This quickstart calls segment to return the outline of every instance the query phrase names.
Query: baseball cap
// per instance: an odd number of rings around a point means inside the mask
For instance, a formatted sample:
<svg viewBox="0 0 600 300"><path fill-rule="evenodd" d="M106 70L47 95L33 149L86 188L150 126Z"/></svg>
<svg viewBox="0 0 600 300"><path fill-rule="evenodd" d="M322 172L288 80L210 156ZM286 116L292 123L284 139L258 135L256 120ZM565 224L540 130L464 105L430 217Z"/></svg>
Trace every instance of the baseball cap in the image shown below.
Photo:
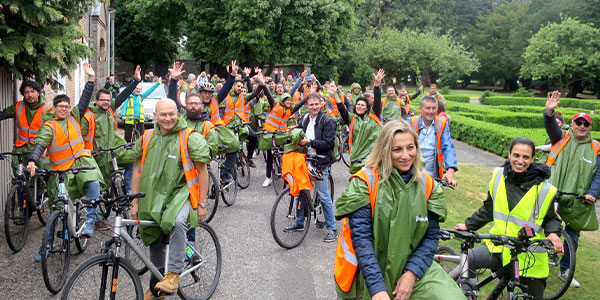
<svg viewBox="0 0 600 300"><path fill-rule="evenodd" d="M585 113L578 113L573 117L572 121L574 121L580 118L584 118L587 122L591 124L592 122L592 120L589 114Z"/></svg>
<svg viewBox="0 0 600 300"><path fill-rule="evenodd" d="M309 77L308 75L307 81L314 81L314 76L310 75Z"/></svg>

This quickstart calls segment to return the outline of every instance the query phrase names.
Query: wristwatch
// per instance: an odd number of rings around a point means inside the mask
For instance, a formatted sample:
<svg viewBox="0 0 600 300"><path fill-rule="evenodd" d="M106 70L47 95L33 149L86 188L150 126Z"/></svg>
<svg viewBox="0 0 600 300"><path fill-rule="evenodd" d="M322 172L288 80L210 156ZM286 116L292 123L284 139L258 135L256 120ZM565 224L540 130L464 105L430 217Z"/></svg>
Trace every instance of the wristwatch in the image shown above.
<svg viewBox="0 0 600 300"><path fill-rule="evenodd" d="M204 208L208 207L207 206L207 203L205 202L206 203L201 203L200 202L199 207Z"/></svg>

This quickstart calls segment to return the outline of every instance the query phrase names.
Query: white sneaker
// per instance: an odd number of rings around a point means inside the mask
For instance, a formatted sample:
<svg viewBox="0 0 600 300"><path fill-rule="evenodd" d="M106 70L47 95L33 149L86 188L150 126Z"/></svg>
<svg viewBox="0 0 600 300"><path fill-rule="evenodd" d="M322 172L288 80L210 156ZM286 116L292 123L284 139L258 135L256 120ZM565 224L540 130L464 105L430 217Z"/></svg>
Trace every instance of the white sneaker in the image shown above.
<svg viewBox="0 0 600 300"><path fill-rule="evenodd" d="M272 182L271 178L266 178L263 182L262 186L266 188L266 187L270 186Z"/></svg>
<svg viewBox="0 0 600 300"><path fill-rule="evenodd" d="M572 281L571 279L570 287L579 288L580 288L580 283L573 277ZM564 272L559 271L558 276L562 281L565 281L567 276L566 271Z"/></svg>

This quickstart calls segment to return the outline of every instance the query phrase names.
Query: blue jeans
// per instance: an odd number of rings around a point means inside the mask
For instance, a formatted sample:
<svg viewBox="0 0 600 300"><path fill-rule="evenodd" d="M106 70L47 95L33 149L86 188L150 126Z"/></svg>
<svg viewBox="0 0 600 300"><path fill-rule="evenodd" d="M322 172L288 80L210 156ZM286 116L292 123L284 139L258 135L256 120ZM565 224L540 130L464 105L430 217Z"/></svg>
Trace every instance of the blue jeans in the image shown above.
<svg viewBox="0 0 600 300"><path fill-rule="evenodd" d="M325 224L327 229L333 231L337 231L334 215L332 199L330 194L328 184L329 170L330 169L326 168L322 170L323 176L323 180L319 181L313 181L316 190L321 201L325 219ZM300 225L304 223L304 219L305 217L303 212L304 210L305 201L302 201L298 216L296 220L296 224Z"/></svg>
<svg viewBox="0 0 600 300"><path fill-rule="evenodd" d="M124 168L124 175L127 192L127 193L131 193L131 183L133 172L133 164L124 164L122 165Z"/></svg>
<svg viewBox="0 0 600 300"><path fill-rule="evenodd" d="M580 235L580 231L574 229L567 225L566 227L565 225L565 230L571 238L573 242L574 246L574 249L569 249L568 245L564 242L564 255L560 262L560 267L562 272L563 272L569 268L570 264L570 260L569 256L570 251L572 251L576 252L578 247L578 242Z"/></svg>
<svg viewBox="0 0 600 300"><path fill-rule="evenodd" d="M99 181L95 180L96 181L90 181L86 183L87 185L87 193L86 197L90 199L99 199L100 195L100 185ZM93 221L97 220L97 208L93 207L95 208L87 208L87 211L86 220L93 220Z"/></svg>

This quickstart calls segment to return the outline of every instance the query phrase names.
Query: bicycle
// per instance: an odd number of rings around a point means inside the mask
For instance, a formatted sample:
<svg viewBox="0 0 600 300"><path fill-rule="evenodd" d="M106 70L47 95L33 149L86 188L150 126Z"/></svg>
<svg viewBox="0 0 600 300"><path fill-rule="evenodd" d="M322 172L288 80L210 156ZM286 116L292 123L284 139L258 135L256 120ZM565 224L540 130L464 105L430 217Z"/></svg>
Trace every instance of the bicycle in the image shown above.
<svg viewBox="0 0 600 300"><path fill-rule="evenodd" d="M106 190L102 191L101 197L106 198L113 197L118 197L123 195L127 193L127 190L124 177L124 170L119 169L117 158L116 150L121 148L130 149L136 144L132 142L108 148L99 148L91 152L94 157L98 155L102 152L110 152L111 159L111 163L113 170L111 174L111 179L112 185ZM104 205L100 205L98 208L98 214L102 216L107 219L110 213L110 208L104 207Z"/></svg>
<svg viewBox="0 0 600 300"><path fill-rule="evenodd" d="M138 138L140 138L143 133L145 128L144 126L144 122L139 118L134 118L133 121L134 122L133 125L132 131L131 142L135 142ZM141 126L141 131L140 129Z"/></svg>
<svg viewBox="0 0 600 300"><path fill-rule="evenodd" d="M209 180L215 183L218 182L219 183L216 188L210 188L213 192L220 196L223 201L227 206L231 206L235 203L237 196L237 167L233 167L230 174L231 178L230 181L226 182L220 180L221 176L220 175L218 181L216 177L209 169ZM217 164L217 170L223 170L226 156L224 153L218 155L213 159ZM216 211L218 203L218 197L214 196L214 206L212 216ZM229 147L222 145L218 145L219 149L225 150ZM207 215L208 213L208 206L207 208ZM208 205L210 206L210 202ZM212 219L211 215L210 219Z"/></svg>
<svg viewBox="0 0 600 300"><path fill-rule="evenodd" d="M342 160L344 164L349 168L351 164L350 160L349 137L349 132L346 126L343 122L337 122L336 138L337 146L337 155L335 158L335 162Z"/></svg>
<svg viewBox="0 0 600 300"><path fill-rule="evenodd" d="M112 238L103 245L102 253L87 260L78 267L68 281L63 292L61 299L142 299L143 293L140 277L128 260L121 257L119 251L123 244L131 249L151 272L153 277L153 281L163 279L168 270L169 244L166 245L165 271L161 272L144 252L133 240L125 226L131 225L146 226L158 226L157 222L151 221L127 219L123 217L132 199L145 197L143 193L124 195L113 200L100 199L99 202L113 201L112 210L116 212L112 227ZM215 232L208 224L201 222L196 231L196 240L194 244L187 242L187 246L191 253L186 253L185 266L180 278L177 294L183 299L209 299L216 289L220 277L222 265L221 247ZM92 201L88 201L88 205L93 206L99 203ZM210 273L209 279L205 273ZM162 240L168 241L168 237ZM156 296L156 291L152 290Z"/></svg>
<svg viewBox="0 0 600 300"><path fill-rule="evenodd" d="M279 195L282 191L288 185L282 177L282 159L284 152L283 145L278 145L276 138L277 134L281 134L282 133L287 134L287 131L277 130L273 132L266 131L262 131L255 133L258 135L263 135L272 134L272 142L273 148L271 149L272 153L272 157L273 163L271 174L272 185L274 189L276 195Z"/></svg>
<svg viewBox="0 0 600 300"><path fill-rule="evenodd" d="M247 126L251 124L250 122L244 122L240 124L230 128L235 132L236 136L240 142L240 149L238 153L235 165L236 173L237 173L235 179L236 183L241 189L245 189L249 186L251 177L250 166L248 163L248 159L249 159L247 155L244 151L243 142L239 137L239 133L240 129Z"/></svg>
<svg viewBox="0 0 600 300"><path fill-rule="evenodd" d="M556 258L558 255L554 250L552 243L547 240L529 240L529 238L534 236L533 231L526 225L519 233L519 237L512 237L489 234L479 233L472 231L461 231L446 229L441 230L441 240L445 240L456 239L461 241L461 251L459 255L453 248L445 246L439 247L434 256L434 261L438 262L449 274L457 283L463 292L467 299L472 300L478 299L478 291L494 279L499 279L499 282L488 297L487 299L497 299L506 287L509 295L509 299L531 299L526 285L519 282L519 274L513 270L519 270L518 254L527 252L534 247L544 247L549 253L549 262L550 266L557 262ZM469 278L469 272L468 251L474 248L475 244L483 240L490 240L494 245L503 246L510 248L511 254L511 262L498 270L492 270L492 274L480 281L475 278ZM565 291L561 291L560 295L546 295L546 290L544 293L544 299L558 299ZM521 291L521 293L514 293L517 286ZM570 239L567 234L567 239Z"/></svg>
<svg viewBox="0 0 600 300"><path fill-rule="evenodd" d="M272 208L270 220L270 225L272 234L276 242L283 248L290 249L297 247L303 241L307 234L310 227L311 217L314 217L316 228L323 228L325 224L325 220L321 202L316 190L312 197L309 190L302 190L297 197L290 195L288 186L279 195L275 201ZM285 231L284 228L293 225L300 213L304 213L304 228L300 231ZM324 158L320 155L307 155L306 162L317 163L317 158ZM334 186L332 177L329 175L329 182L330 194L334 195ZM302 201L305 201L304 209L301 211Z"/></svg>
<svg viewBox="0 0 600 300"><path fill-rule="evenodd" d="M20 251L24 246L27 239L29 222L30 217L32 213L31 209L36 210L39 221L42 225L46 225L47 210L48 206L47 187L45 180L40 176L36 176L30 181L29 175L25 168L26 159L29 153L15 153L7 152L5 153L0 153L0 160L4 160L11 156L16 156L18 160L18 164L15 176L11 179L11 184L4 208L4 229L8 245L11 250L16 253ZM29 186L33 183L33 187Z"/></svg>
<svg viewBox="0 0 600 300"><path fill-rule="evenodd" d="M52 201L52 212L48 218L42 241L42 258L41 262L43 279L46 286L49 291L54 294L58 293L62 288L66 281L69 268L70 254L70 241L74 240L77 249L79 253L83 253L87 247L87 239L81 237L84 228L87 213L80 199L76 200L74 204L70 198L66 189L65 178L67 173L71 173L75 175L86 170L94 170L93 166L84 166L61 170L55 170L39 168L35 171L41 174L58 174L58 192L57 199Z"/></svg>

